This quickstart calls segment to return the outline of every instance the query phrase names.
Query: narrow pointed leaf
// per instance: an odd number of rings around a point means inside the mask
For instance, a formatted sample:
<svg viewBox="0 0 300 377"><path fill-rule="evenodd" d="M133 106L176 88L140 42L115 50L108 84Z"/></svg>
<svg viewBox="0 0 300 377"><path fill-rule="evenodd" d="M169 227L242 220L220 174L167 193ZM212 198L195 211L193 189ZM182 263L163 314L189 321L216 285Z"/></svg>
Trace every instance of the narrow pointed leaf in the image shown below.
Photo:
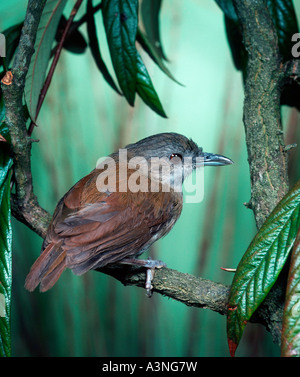
<svg viewBox="0 0 300 377"><path fill-rule="evenodd" d="M92 0L87 0L87 29L89 41L89 45L92 55L97 66L99 70L102 74L105 80L118 94L122 95L117 87L106 66L102 58L98 39L97 34L95 22L93 10Z"/></svg>
<svg viewBox="0 0 300 377"><path fill-rule="evenodd" d="M112 62L118 81L120 87L125 97L130 105L134 106L137 80L137 53L135 44L138 22L138 0L103 0L102 12L104 25Z"/></svg>
<svg viewBox="0 0 300 377"><path fill-rule="evenodd" d="M148 53L151 58L166 75L171 79L178 84L182 86L182 84L175 79L175 78L166 66L162 59L158 54L156 50L150 42L147 36L139 29L138 28L137 36L137 40L141 45L146 52Z"/></svg>
<svg viewBox="0 0 300 377"><path fill-rule="evenodd" d="M11 356L11 328L10 326L11 318L10 314L11 300L12 268L12 259L11 250L12 232L10 220L10 169L12 165L12 159L9 153L9 145L2 142L0 146L0 357ZM0 128L0 134L6 133L4 129L6 126L3 121L5 114L5 107L1 98L0 109L0 121L2 122Z"/></svg>
<svg viewBox="0 0 300 377"><path fill-rule="evenodd" d="M12 264L11 247L12 237L12 233L10 219L10 175L8 171L11 165L11 159L1 151L0 154L0 177L1 181L0 192L0 357L11 356L11 329L10 325L11 319L10 310L11 304Z"/></svg>
<svg viewBox="0 0 300 377"><path fill-rule="evenodd" d="M299 31L296 14L292 0L267 0L267 5L269 9L273 22L276 27L277 32L279 49L283 59L285 61L293 59L292 52L292 48L294 43L291 39L291 36Z"/></svg>
<svg viewBox="0 0 300 377"><path fill-rule="evenodd" d="M48 0L43 11L40 22L37 34L34 48L35 50L31 60L25 84L25 98L29 113L32 120L36 122L36 110L40 93L44 83L47 69L59 21L66 3L66 0Z"/></svg>
<svg viewBox="0 0 300 377"><path fill-rule="evenodd" d="M275 282L286 261L289 253L295 241L300 224L300 180L296 185L281 201L272 212L254 238L240 262L237 268L230 291L228 307L227 324L227 329L228 343L233 356L240 340L245 327L254 312L262 302Z"/></svg>
<svg viewBox="0 0 300 377"><path fill-rule="evenodd" d="M7 65L9 65L12 59L18 45L21 33L21 30L23 26L23 22L18 24L17 24L7 29L2 32L5 36L6 40L6 59Z"/></svg>
<svg viewBox="0 0 300 377"><path fill-rule="evenodd" d="M10 143L11 141L10 132L9 134L9 129L5 121L5 111L4 100L2 95L0 95L0 135L4 138L6 142Z"/></svg>
<svg viewBox="0 0 300 377"><path fill-rule="evenodd" d="M73 31L71 26L64 42L63 47L66 50L75 54L83 54L87 48L87 44L83 35L77 28L73 29ZM64 31L67 24L67 20L64 15L62 15L59 22L55 37L56 43L60 41ZM76 23L73 21L72 25Z"/></svg>
<svg viewBox="0 0 300 377"><path fill-rule="evenodd" d="M281 343L281 356L287 357L288 356L295 356L300 357L300 228L298 232L291 256L286 294L286 298L283 319L283 323Z"/></svg>
<svg viewBox="0 0 300 377"><path fill-rule="evenodd" d="M160 34L160 25L159 16L162 4L162 0L143 0L141 6L141 11L143 22L145 29L147 37L148 37L153 49L155 49L158 56L163 59L167 60L166 56L163 49Z"/></svg>
<svg viewBox="0 0 300 377"><path fill-rule="evenodd" d="M163 117L167 117L156 92L153 86L151 79L145 66L139 54L138 53L137 62L138 71L137 78L137 92L144 102L153 110L158 114Z"/></svg>
<svg viewBox="0 0 300 377"><path fill-rule="evenodd" d="M268 8L278 36L278 45L280 53L284 61L288 60L293 58L291 54L293 42L291 40L291 36L299 31L296 14L292 0L267 0L266 4ZM215 0L219 7L223 10L226 28L226 32L235 66L239 70L245 70L247 59L247 53L242 42L242 36L238 19L232 0Z"/></svg>
<svg viewBox="0 0 300 377"><path fill-rule="evenodd" d="M232 20L236 22L238 21L238 17L236 13L235 8L233 4L232 0L215 0L217 4L222 10L224 12L225 16Z"/></svg>

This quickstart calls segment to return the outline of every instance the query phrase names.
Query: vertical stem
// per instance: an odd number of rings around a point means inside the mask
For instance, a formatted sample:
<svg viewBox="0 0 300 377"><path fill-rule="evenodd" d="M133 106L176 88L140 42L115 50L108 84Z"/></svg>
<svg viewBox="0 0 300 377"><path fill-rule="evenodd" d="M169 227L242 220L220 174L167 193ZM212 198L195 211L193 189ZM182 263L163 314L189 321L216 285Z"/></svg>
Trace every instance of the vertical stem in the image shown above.
<svg viewBox="0 0 300 377"><path fill-rule="evenodd" d="M49 71L42 89L40 94L35 116L35 121L38 116L48 90L57 64L66 38L74 18L78 11L81 4L83 0L77 0L72 10L58 45L51 65ZM28 130L28 135L32 134L35 124L32 120Z"/></svg>
<svg viewBox="0 0 300 377"><path fill-rule="evenodd" d="M1 85L5 106L5 121L8 126L11 140L14 165L14 175L16 186L16 195L12 195L13 200L12 211L13 215L26 223L29 217L31 221L31 227L36 229L39 234L44 235L45 224L49 224L49 214L38 205L37 199L33 192L31 168L31 150L32 140L28 137L23 107L23 96L25 84L25 80L34 50L34 46L39 23L46 1L47 0L29 0L24 23L18 47L11 72L11 79L7 84L3 79ZM36 211L32 211L34 207Z"/></svg>
<svg viewBox="0 0 300 377"><path fill-rule="evenodd" d="M284 147L284 141L281 121L280 102L282 71L276 31L272 21L265 0L233 0L243 33L244 44L248 54L248 61L245 82L244 114L243 118L244 122L251 180L251 198L250 205L254 212L257 227L260 228L267 217L288 190L287 157Z"/></svg>

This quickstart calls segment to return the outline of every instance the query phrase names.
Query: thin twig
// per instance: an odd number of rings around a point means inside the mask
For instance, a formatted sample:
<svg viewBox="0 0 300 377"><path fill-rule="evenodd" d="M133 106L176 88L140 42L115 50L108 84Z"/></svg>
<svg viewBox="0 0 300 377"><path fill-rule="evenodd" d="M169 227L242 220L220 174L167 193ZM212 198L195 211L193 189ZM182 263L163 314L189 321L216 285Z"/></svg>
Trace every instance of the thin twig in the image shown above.
<svg viewBox="0 0 300 377"><path fill-rule="evenodd" d="M87 22L88 18L88 16L89 15L85 14L77 21L72 23L71 27L70 28L70 34L75 30L77 30L83 23ZM102 2L100 2L100 3L93 7L92 8L92 14L94 14L99 10L102 8Z"/></svg>
<svg viewBox="0 0 300 377"><path fill-rule="evenodd" d="M81 5L83 0L77 0L77 1L72 10L69 18L66 24L65 28L58 45L51 65L46 79L40 94L38 102L36 111L35 120L36 121L48 90L56 67L63 47L64 42L67 36L72 23ZM28 135L31 135L36 124L32 119L30 125L28 129Z"/></svg>

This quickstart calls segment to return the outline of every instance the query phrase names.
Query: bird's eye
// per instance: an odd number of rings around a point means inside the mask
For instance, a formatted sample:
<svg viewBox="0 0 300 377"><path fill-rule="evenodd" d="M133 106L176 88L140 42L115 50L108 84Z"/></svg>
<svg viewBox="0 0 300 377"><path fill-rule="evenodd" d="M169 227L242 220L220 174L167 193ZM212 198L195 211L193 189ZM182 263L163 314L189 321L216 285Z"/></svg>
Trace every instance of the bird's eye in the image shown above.
<svg viewBox="0 0 300 377"><path fill-rule="evenodd" d="M170 155L170 162L171 160L173 164L177 164L181 163L183 158L181 154L175 153L174 153Z"/></svg>

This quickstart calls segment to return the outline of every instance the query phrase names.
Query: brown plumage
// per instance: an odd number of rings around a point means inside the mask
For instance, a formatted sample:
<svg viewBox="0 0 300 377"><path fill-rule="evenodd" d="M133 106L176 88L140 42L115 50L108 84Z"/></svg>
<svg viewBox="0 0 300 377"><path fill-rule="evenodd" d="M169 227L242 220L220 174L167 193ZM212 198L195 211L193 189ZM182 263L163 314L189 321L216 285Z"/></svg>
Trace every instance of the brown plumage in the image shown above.
<svg viewBox="0 0 300 377"><path fill-rule="evenodd" d="M149 192L130 192L118 192L120 181L117 181L117 188L116 193L112 190L100 191L97 185L97 179L103 170L95 169L71 188L58 203L42 247L42 253L33 265L26 279L25 288L32 292L40 283L40 291L45 291L52 287L66 268L70 268L76 275L80 275L90 270L103 267L109 264L128 262L134 264L135 258L145 251L154 242L169 232L180 215L182 208L182 193L171 189L164 193L163 184L160 180L158 192L151 192L151 179L147 177L145 182ZM143 140L138 143L127 146L128 159L134 156L143 156L148 160L153 156L167 156L171 160L171 153L194 154L204 153L197 146L182 135L174 134L159 134ZM117 153L110 155L116 162L116 176L119 176L120 165ZM127 177L138 169L129 169ZM148 267L147 263L143 264Z"/></svg>

